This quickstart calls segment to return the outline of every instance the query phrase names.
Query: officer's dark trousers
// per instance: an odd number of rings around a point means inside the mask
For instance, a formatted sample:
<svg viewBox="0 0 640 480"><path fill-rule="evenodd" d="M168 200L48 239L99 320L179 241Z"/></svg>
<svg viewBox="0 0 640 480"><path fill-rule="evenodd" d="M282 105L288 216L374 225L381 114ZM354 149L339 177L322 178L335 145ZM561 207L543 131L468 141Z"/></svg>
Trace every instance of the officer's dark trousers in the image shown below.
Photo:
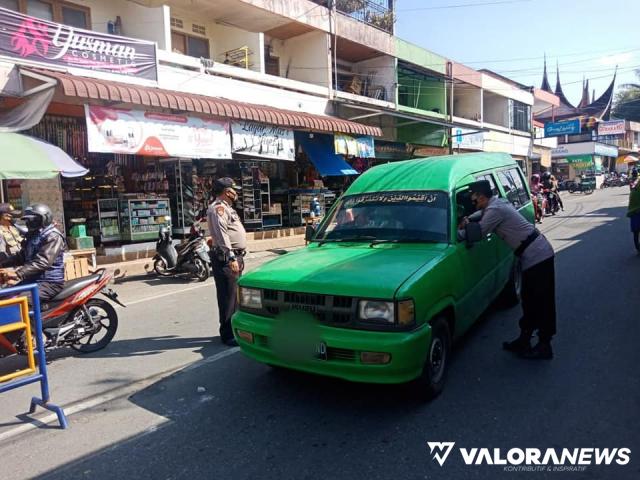
<svg viewBox="0 0 640 480"><path fill-rule="evenodd" d="M554 256L522 272L522 288L521 292L523 315L520 321L520 329L531 332L537 330L540 341L550 341L556 331L555 273L554 264Z"/></svg>
<svg viewBox="0 0 640 480"><path fill-rule="evenodd" d="M244 268L244 262L242 257L237 257L240 268L240 274L234 274L229 265L222 262L212 256L212 270L217 292L217 297L220 327L219 332L222 342L233 339L233 333L231 325L231 318L237 309L238 304L237 293L237 281Z"/></svg>

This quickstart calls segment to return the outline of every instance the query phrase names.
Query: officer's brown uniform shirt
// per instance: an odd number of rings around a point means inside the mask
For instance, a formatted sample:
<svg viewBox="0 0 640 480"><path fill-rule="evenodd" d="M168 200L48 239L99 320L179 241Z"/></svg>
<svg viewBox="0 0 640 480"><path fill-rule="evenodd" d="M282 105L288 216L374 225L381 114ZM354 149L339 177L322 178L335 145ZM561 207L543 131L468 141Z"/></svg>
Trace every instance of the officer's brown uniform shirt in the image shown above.
<svg viewBox="0 0 640 480"><path fill-rule="evenodd" d="M1 253L5 253L10 256L15 255L21 251L21 246L22 238L19 232L15 227L11 226L4 226L0 225L0 236L2 237L0 240L0 246L2 249Z"/></svg>
<svg viewBox="0 0 640 480"><path fill-rule="evenodd" d="M232 250L246 250L246 232L237 212L228 204L224 200L216 199L209 207L207 214L209 230L212 240L213 246L222 249L225 254L229 254Z"/></svg>

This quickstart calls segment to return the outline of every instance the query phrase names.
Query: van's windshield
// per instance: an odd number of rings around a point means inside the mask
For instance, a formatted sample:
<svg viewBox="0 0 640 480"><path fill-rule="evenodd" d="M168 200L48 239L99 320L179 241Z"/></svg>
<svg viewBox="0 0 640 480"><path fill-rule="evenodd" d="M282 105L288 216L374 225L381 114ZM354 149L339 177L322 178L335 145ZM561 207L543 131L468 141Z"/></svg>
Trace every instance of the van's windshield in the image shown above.
<svg viewBox="0 0 640 480"><path fill-rule="evenodd" d="M341 241L422 242L447 243L449 239L449 198L447 193L439 191L390 191L350 195L343 198L322 225L313 240L322 242Z"/></svg>

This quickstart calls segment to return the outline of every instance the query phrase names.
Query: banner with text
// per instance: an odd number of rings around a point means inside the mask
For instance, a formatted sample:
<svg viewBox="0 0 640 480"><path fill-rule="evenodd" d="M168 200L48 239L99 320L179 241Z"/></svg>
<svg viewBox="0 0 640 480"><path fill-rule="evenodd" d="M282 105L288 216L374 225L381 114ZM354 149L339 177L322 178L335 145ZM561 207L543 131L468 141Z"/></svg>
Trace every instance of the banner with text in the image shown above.
<svg viewBox="0 0 640 480"><path fill-rule="evenodd" d="M87 125L89 151L107 153L132 154L147 156L199 158L231 158L231 141L228 122L187 116L102 107L85 105L85 113Z"/></svg>
<svg viewBox="0 0 640 480"><path fill-rule="evenodd" d="M232 152L238 154L280 160L295 161L295 155L294 136L293 131L282 127L247 121L240 122L231 122L231 129L233 140Z"/></svg>
<svg viewBox="0 0 640 480"><path fill-rule="evenodd" d="M154 42L128 38L81 29L28 16L8 9L0 8L0 55L58 66L82 68L104 72L127 75L149 80L157 81L156 46Z"/></svg>
<svg viewBox="0 0 640 480"><path fill-rule="evenodd" d="M609 121L599 122L597 128L597 132L599 136L614 135L624 135L626 131L626 120L615 120L613 121Z"/></svg>
<svg viewBox="0 0 640 480"><path fill-rule="evenodd" d="M545 137L551 137L556 136L567 135L580 134L581 128L580 119L575 119L575 120L556 122L549 122L544 125L544 132Z"/></svg>
<svg viewBox="0 0 640 480"><path fill-rule="evenodd" d="M362 158L375 158L375 149L373 137L368 136L352 137L352 136L340 133L334 133L334 149L336 154L351 156Z"/></svg>

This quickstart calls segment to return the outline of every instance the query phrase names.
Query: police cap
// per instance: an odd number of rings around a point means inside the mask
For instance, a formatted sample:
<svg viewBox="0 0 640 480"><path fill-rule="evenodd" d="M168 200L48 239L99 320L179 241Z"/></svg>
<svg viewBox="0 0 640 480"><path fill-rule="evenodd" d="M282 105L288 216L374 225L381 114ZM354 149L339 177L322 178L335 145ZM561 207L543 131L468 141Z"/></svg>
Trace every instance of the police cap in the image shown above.
<svg viewBox="0 0 640 480"><path fill-rule="evenodd" d="M493 194L491 183L487 180L481 180L472 183L469 185L469 189L472 194L474 193L482 195L487 198L491 198Z"/></svg>
<svg viewBox="0 0 640 480"><path fill-rule="evenodd" d="M230 188L237 190L241 189L241 187L235 183L233 179L229 177L221 177L223 178L216 179L214 183L214 189L216 193L222 193L225 189Z"/></svg>
<svg viewBox="0 0 640 480"><path fill-rule="evenodd" d="M8 214L15 218L19 218L21 216L21 212L17 210L15 210L13 206L11 204L7 203L0 203L0 215L3 215Z"/></svg>

